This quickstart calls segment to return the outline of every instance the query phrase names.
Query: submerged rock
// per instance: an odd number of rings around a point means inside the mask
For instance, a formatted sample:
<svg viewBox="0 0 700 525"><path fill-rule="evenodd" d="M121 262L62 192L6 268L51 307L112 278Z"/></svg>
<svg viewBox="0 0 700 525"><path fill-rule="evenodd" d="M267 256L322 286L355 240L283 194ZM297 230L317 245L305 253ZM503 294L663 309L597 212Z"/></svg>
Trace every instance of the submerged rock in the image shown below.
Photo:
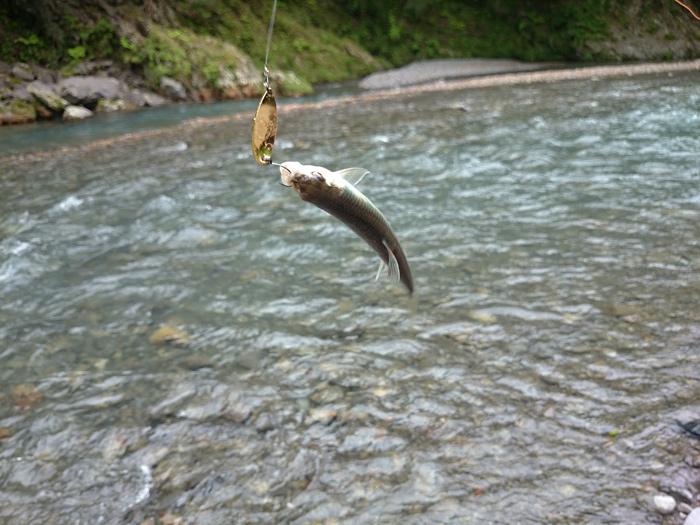
<svg viewBox="0 0 700 525"><path fill-rule="evenodd" d="M32 385L23 383L14 386L10 389L10 393L13 399L14 405L21 408L27 407L40 401L44 396Z"/></svg>
<svg viewBox="0 0 700 525"><path fill-rule="evenodd" d="M190 336L183 331L166 324L157 329L149 338L149 342L152 344L156 344L169 343L177 345L189 345L192 341Z"/></svg>

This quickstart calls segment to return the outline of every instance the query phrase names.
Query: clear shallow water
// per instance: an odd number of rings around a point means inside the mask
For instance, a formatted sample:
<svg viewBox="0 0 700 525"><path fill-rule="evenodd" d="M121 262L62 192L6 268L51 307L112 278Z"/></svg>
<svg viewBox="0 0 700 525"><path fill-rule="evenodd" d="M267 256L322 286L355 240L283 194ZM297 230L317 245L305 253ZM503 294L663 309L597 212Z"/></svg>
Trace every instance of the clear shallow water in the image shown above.
<svg viewBox="0 0 700 525"><path fill-rule="evenodd" d="M429 93L282 112L275 161L294 160L337 168L358 165L373 171L359 185L389 219L407 254L417 286L414 301L399 286L373 281L377 256L342 225L280 186L277 169L255 165L249 149L250 121L225 123L27 161L0 160L0 428L11 435L0 442L0 519L7 522L137 523L169 513L192 523L305 522L337 518L342 522L681 523L677 513L665 518L650 508L649 499L660 489L697 497L698 442L680 433L673 421L700 418L700 243L700 102L696 74ZM167 343L156 342L162 325L178 330Z"/></svg>

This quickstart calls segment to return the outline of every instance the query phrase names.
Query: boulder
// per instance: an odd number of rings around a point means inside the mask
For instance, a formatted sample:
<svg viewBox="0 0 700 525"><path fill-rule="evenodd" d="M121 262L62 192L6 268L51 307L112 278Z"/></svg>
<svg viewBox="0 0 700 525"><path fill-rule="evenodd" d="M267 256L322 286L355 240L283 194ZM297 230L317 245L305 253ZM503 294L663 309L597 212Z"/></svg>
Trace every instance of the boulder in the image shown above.
<svg viewBox="0 0 700 525"><path fill-rule="evenodd" d="M46 84L54 84L59 78L59 73L55 70L36 65L33 65L33 69L36 76L36 79Z"/></svg>
<svg viewBox="0 0 700 525"><path fill-rule="evenodd" d="M0 75L8 75L11 73L12 67L9 63L0 60Z"/></svg>
<svg viewBox="0 0 700 525"><path fill-rule="evenodd" d="M37 100L46 107L55 112L61 112L68 105L68 101L56 94L52 87L39 81L34 81L27 85L27 91Z"/></svg>
<svg viewBox="0 0 700 525"><path fill-rule="evenodd" d="M144 94L140 89L130 89L122 92L120 98L133 105L137 107L142 107L146 105Z"/></svg>
<svg viewBox="0 0 700 525"><path fill-rule="evenodd" d="M19 100L26 102L33 102L34 100L33 96L28 92L26 83L20 83L22 84L17 84L12 87L12 99Z"/></svg>
<svg viewBox="0 0 700 525"><path fill-rule="evenodd" d="M177 100L187 100L187 93L185 88L183 84L176 80L166 76L161 78L160 86L167 97Z"/></svg>
<svg viewBox="0 0 700 525"><path fill-rule="evenodd" d="M71 121L72 120L81 120L93 116L93 112L86 108L81 106L69 105L65 108L63 115L63 120Z"/></svg>
<svg viewBox="0 0 700 525"><path fill-rule="evenodd" d="M36 78L35 74L31 65L24 63L16 63L12 68L11 72L13 76L21 80L26 81L32 81Z"/></svg>
<svg viewBox="0 0 700 525"><path fill-rule="evenodd" d="M169 100L157 94L150 92L144 92L142 93L145 105L151 107L158 107L169 104Z"/></svg>
<svg viewBox="0 0 700 525"><path fill-rule="evenodd" d="M120 82L116 78L90 76L82 77L71 77L61 80L58 85L58 93L70 103L74 105L80 104L88 108L94 108L99 100L104 98L109 99L113 99L118 98Z"/></svg>
<svg viewBox="0 0 700 525"><path fill-rule="evenodd" d="M23 101L15 100L6 105L0 105L0 124L22 124L35 121L36 119L36 111L33 105Z"/></svg>

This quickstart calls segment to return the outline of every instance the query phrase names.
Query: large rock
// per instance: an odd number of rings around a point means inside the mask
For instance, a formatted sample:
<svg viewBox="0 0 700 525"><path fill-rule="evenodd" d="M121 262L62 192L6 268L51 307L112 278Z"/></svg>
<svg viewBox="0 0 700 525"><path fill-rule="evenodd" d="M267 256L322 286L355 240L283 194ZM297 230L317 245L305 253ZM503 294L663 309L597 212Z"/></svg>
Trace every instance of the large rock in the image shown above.
<svg viewBox="0 0 700 525"><path fill-rule="evenodd" d="M31 65L24 63L16 63L12 68L11 72L13 76L21 80L28 81L32 81L36 78L35 74Z"/></svg>
<svg viewBox="0 0 700 525"><path fill-rule="evenodd" d="M11 98L15 100L20 100L26 102L33 102L34 100L33 96L28 92L26 83L22 83L20 84L15 84L12 88L12 94Z"/></svg>
<svg viewBox="0 0 700 525"><path fill-rule="evenodd" d="M183 84L176 80L166 76L161 78L160 86L167 97L177 100L186 100L187 96L186 90Z"/></svg>
<svg viewBox="0 0 700 525"><path fill-rule="evenodd" d="M145 106L153 107L158 107L166 105L170 102L165 98L157 94L150 92L144 92L142 93Z"/></svg>
<svg viewBox="0 0 700 525"><path fill-rule="evenodd" d="M114 99L119 98L119 93L120 83L118 79L106 77L87 76L83 77L78 76L64 79L58 84L59 95L60 95L72 104L76 105L80 104L88 108L93 108L97 105L97 101L104 98L109 99Z"/></svg>
<svg viewBox="0 0 700 525"><path fill-rule="evenodd" d="M72 105L68 105L65 109L63 115L63 119L68 121L73 120L82 120L93 116L93 112L88 109L84 107Z"/></svg>
<svg viewBox="0 0 700 525"><path fill-rule="evenodd" d="M52 87L39 81L34 81L27 85L27 91L37 100L46 107L55 112L61 112L68 105L68 101L56 94Z"/></svg>
<svg viewBox="0 0 700 525"><path fill-rule="evenodd" d="M0 60L0 75L7 75L11 73L12 67L9 63Z"/></svg>
<svg viewBox="0 0 700 525"><path fill-rule="evenodd" d="M42 82L46 84L53 84L61 77L58 71L36 65L33 65L33 70L35 74L37 80Z"/></svg>
<svg viewBox="0 0 700 525"><path fill-rule="evenodd" d="M36 111L33 105L23 101L13 101L6 105L0 106L0 124L21 124L36 121Z"/></svg>

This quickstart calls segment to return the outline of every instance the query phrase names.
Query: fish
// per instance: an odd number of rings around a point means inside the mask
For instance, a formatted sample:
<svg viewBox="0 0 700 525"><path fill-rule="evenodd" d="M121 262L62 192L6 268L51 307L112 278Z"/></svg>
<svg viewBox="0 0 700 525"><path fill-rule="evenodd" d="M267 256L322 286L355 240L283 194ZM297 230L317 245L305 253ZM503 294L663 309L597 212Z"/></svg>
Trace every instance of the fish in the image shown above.
<svg viewBox="0 0 700 525"><path fill-rule="evenodd" d="M340 220L369 245L381 258L377 279L384 265L387 265L389 280L400 281L412 295L414 289L412 274L404 252L395 233L384 216L363 193L355 187L369 171L355 167L332 172L322 166L304 165L298 162L288 161L279 165L282 185L292 188L303 200L312 204Z"/></svg>

